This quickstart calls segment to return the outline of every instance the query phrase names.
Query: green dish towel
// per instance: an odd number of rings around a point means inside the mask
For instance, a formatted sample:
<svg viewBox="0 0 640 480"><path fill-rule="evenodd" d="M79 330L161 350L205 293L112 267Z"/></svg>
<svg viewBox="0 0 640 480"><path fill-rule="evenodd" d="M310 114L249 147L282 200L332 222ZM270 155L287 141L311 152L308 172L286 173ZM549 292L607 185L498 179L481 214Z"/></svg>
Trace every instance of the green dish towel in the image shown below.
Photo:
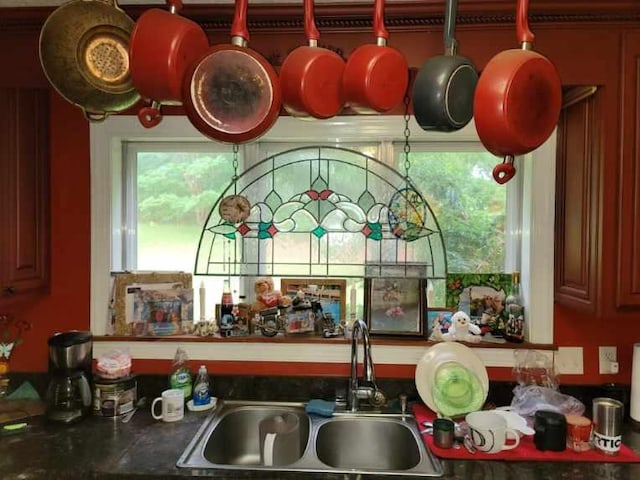
<svg viewBox="0 0 640 480"><path fill-rule="evenodd" d="M33 386L29 383L31 382L25 381L14 391L9 395L8 394L7 399L31 399L40 400L40 396Z"/></svg>

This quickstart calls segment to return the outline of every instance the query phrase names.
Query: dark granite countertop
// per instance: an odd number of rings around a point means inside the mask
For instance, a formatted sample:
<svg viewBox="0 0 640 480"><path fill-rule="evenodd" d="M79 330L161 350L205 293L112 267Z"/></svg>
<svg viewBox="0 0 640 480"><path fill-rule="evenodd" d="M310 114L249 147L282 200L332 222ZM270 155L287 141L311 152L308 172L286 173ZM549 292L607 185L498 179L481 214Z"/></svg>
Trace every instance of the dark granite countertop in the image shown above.
<svg viewBox="0 0 640 480"><path fill-rule="evenodd" d="M31 420L27 430L21 433L0 437L0 477L4 480L51 479L150 479L157 480L199 476L203 473L175 467L177 460L209 412L186 412L184 420L174 423L165 423L153 420L148 409L139 411L128 424L110 418L90 417L78 423L66 426L47 423L40 417ZM640 478L640 464L616 463L570 463L479 461L443 461L444 479L467 480L543 480L560 479L583 480L635 480ZM214 470L206 472L207 476L226 479L307 479L330 480L360 478L355 475L260 471ZM625 426L624 443L640 453L640 434ZM387 477L372 475L363 477L374 479L411 478L415 477Z"/></svg>

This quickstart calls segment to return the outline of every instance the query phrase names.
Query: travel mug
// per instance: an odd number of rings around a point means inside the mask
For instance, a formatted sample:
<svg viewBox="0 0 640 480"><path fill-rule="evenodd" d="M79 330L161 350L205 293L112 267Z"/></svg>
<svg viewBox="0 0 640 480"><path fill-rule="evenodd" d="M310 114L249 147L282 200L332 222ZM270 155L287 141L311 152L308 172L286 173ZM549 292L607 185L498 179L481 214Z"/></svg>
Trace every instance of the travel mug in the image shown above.
<svg viewBox="0 0 640 480"><path fill-rule="evenodd" d="M455 425L453 421L447 418L438 418L433 421L433 431L434 445L440 448L447 449L453 447Z"/></svg>
<svg viewBox="0 0 640 480"><path fill-rule="evenodd" d="M544 451L564 451L566 448L567 425L566 418L564 415L554 411L539 410L534 413L534 443L537 450Z"/></svg>
<svg viewBox="0 0 640 480"><path fill-rule="evenodd" d="M624 409L622 402L611 398L603 397L593 399L593 445L596 450L608 455L614 455L619 453L622 442L622 424Z"/></svg>

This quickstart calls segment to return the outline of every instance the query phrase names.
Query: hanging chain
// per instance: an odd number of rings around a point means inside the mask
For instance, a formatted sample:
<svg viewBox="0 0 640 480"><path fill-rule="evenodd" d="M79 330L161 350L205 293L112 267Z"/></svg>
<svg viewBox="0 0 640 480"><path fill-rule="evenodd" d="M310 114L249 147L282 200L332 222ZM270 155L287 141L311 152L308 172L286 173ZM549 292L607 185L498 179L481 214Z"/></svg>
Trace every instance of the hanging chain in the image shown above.
<svg viewBox="0 0 640 480"><path fill-rule="evenodd" d="M238 159L239 145L234 143L233 148L233 163L232 163L234 171L232 179L233 185L234 183L234 194L238 193L237 192L237 184L236 184L238 177L238 166L239 164Z"/></svg>
<svg viewBox="0 0 640 480"><path fill-rule="evenodd" d="M404 114L405 127L404 132L405 143L404 144L404 159L405 177L408 181L409 177L409 171L411 166L409 158L411 147L409 142L410 134L409 122L410 118L409 112L410 98L408 91L405 95L404 100L405 109Z"/></svg>

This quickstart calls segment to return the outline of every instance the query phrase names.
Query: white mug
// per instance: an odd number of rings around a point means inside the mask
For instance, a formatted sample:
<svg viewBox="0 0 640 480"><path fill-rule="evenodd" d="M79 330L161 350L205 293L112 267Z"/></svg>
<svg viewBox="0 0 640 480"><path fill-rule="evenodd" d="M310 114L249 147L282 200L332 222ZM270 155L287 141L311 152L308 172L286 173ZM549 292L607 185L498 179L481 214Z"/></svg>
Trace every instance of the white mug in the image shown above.
<svg viewBox="0 0 640 480"><path fill-rule="evenodd" d="M467 414L465 419L469 428L469 433L473 446L479 451L492 454L505 450L509 450L517 447L520 441L520 437L517 431L511 428L508 428L506 419L502 416L494 412L488 411L478 411ZM508 445L507 441L514 441Z"/></svg>
<svg viewBox="0 0 640 480"><path fill-rule="evenodd" d="M288 465L296 461L300 456L300 426L298 416L292 413L286 413L263 419L259 424L260 446L260 450L262 463L266 466Z"/></svg>
<svg viewBox="0 0 640 480"><path fill-rule="evenodd" d="M159 420L161 419L165 422L173 422L181 420L184 416L184 391L181 389L169 389L162 392L161 396L154 399L151 406L151 411L153 418ZM155 406L160 401L162 405L161 414L157 416Z"/></svg>

